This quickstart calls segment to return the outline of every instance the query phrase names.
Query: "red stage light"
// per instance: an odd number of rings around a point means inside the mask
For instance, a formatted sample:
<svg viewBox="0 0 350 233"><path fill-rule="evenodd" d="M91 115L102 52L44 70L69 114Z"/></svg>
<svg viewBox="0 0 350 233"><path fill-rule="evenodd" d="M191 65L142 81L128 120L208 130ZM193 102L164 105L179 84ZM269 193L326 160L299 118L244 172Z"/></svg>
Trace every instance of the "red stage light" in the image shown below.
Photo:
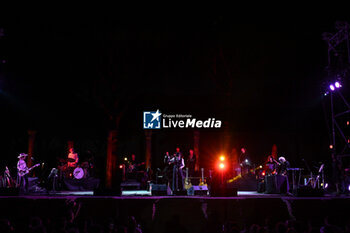
<svg viewBox="0 0 350 233"><path fill-rule="evenodd" d="M262 172L262 176L265 176L265 172Z"/></svg>
<svg viewBox="0 0 350 233"><path fill-rule="evenodd" d="M220 163L219 166L220 169L224 169L225 168L225 164L224 163Z"/></svg>
<svg viewBox="0 0 350 233"><path fill-rule="evenodd" d="M123 165L120 165L119 168L122 169L123 169Z"/></svg>
<svg viewBox="0 0 350 233"><path fill-rule="evenodd" d="M219 160L220 158L220 161L224 161L225 160L225 156L221 155L223 156L220 156Z"/></svg>

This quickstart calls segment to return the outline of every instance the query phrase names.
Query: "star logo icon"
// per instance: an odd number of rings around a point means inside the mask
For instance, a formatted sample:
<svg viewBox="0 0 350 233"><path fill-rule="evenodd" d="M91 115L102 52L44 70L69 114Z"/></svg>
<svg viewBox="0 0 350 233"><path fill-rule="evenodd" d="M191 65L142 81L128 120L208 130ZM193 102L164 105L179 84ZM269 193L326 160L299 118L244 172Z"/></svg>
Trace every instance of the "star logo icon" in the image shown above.
<svg viewBox="0 0 350 233"><path fill-rule="evenodd" d="M151 114L153 117L151 121L152 122L155 120L159 121L159 116L161 116L161 113L159 113L159 108L156 112Z"/></svg>

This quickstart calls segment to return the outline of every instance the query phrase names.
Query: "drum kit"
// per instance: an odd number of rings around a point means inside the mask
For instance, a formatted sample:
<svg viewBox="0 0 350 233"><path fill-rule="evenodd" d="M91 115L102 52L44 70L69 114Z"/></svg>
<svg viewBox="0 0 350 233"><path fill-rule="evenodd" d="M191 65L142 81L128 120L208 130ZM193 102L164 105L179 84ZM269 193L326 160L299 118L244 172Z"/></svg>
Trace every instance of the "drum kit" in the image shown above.
<svg viewBox="0 0 350 233"><path fill-rule="evenodd" d="M65 158L67 159L60 158L59 161L61 165L58 166L58 170L60 171L61 176L67 179L81 179L89 177L89 170L90 166L89 162L82 162L81 164L77 164L77 165L73 167L69 167L68 164L68 162L74 162L75 160L71 158Z"/></svg>

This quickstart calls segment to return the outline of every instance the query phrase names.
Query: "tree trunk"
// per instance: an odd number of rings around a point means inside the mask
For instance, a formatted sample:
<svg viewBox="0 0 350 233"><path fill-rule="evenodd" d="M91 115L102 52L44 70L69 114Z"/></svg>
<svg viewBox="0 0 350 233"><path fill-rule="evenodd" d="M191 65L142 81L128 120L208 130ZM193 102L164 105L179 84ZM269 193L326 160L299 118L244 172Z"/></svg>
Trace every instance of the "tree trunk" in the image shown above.
<svg viewBox="0 0 350 233"><path fill-rule="evenodd" d="M108 138L107 151L106 170L106 188L112 188L116 177L115 178L117 166L117 130L110 130L109 133Z"/></svg>
<svg viewBox="0 0 350 233"><path fill-rule="evenodd" d="M146 168L151 168L151 156L152 152L151 154L152 144L152 132L151 130L147 130L145 131L146 139L146 145L145 162Z"/></svg>
<svg viewBox="0 0 350 233"><path fill-rule="evenodd" d="M32 158L34 150L34 147L36 135L36 131L34 130L28 130L28 156L27 163L28 167L31 167L32 165Z"/></svg>
<svg viewBox="0 0 350 233"><path fill-rule="evenodd" d="M194 146L193 151L194 149L194 153L196 156L196 158L195 171L199 171L200 161L199 146L200 136L200 132L198 131L194 131Z"/></svg>

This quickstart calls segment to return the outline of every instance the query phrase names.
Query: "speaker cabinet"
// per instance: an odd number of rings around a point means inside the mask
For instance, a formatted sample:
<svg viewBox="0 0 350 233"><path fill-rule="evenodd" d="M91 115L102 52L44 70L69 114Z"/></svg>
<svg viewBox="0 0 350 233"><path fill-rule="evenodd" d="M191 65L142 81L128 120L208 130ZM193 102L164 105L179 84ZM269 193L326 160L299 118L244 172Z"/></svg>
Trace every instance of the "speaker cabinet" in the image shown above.
<svg viewBox="0 0 350 233"><path fill-rule="evenodd" d="M187 195L194 196L194 195L197 196L207 196L209 194L208 191L208 187L206 186L193 185L192 187L187 190Z"/></svg>
<svg viewBox="0 0 350 233"><path fill-rule="evenodd" d="M163 196L172 195L172 192L170 188L167 184L150 184L150 188L152 196Z"/></svg>

